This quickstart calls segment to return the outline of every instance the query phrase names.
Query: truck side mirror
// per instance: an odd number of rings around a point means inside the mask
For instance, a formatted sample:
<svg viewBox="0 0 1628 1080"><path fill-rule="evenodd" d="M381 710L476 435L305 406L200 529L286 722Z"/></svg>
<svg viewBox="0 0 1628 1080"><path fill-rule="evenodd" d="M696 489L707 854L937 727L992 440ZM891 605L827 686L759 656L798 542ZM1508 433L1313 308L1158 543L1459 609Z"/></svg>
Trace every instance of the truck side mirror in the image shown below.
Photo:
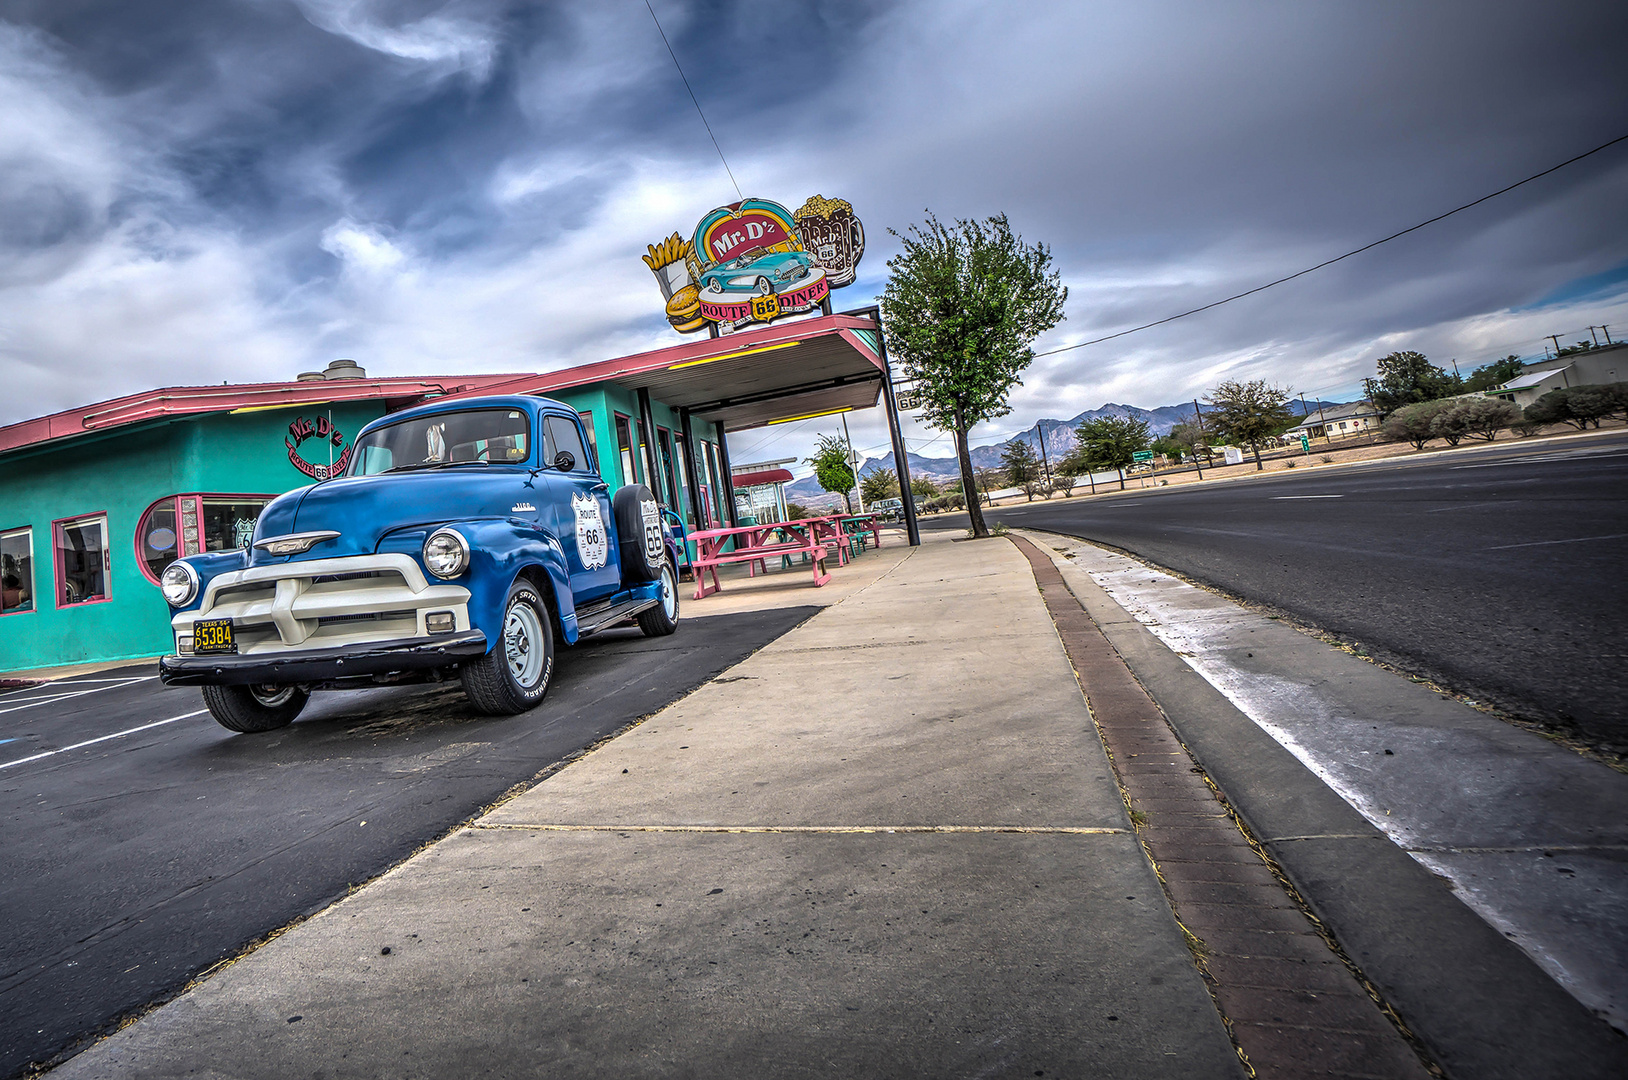
<svg viewBox="0 0 1628 1080"><path fill-rule="evenodd" d="M575 458L570 452L561 450L554 458L552 463L554 467L560 471L571 471L575 465Z"/></svg>

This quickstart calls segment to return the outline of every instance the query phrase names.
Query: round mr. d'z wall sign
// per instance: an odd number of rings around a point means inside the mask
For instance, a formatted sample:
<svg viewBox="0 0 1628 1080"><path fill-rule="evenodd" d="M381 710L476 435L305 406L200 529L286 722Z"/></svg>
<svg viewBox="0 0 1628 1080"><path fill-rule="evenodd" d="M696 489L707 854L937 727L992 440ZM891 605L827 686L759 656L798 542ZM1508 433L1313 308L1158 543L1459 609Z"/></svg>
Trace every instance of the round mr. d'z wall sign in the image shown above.
<svg viewBox="0 0 1628 1080"><path fill-rule="evenodd" d="M345 446L343 433L333 425L327 416L318 416L314 421L300 416L289 424L285 445L290 463L301 472L315 480L321 481L344 473L354 446ZM307 440L317 440L312 448L331 460L309 461L300 450Z"/></svg>

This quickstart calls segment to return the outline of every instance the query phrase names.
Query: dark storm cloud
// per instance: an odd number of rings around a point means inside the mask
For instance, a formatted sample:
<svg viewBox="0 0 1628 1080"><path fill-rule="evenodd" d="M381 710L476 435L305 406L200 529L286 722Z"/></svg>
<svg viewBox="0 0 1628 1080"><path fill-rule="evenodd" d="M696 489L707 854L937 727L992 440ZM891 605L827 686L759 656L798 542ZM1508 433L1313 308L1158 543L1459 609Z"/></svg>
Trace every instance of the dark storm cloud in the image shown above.
<svg viewBox="0 0 1628 1080"><path fill-rule="evenodd" d="M354 355L378 373L537 369L672 341L639 252L735 194L641 0L563 3L216 0L190 3L21 0L0 14L0 90L13 107L0 120L0 362L12 384L0 422L166 382L283 377L337 355ZM663 2L655 6L743 189L794 204L816 191L853 200L872 238L859 283L838 299L865 304L885 279L889 226L1005 210L1026 237L1048 242L1071 290L1068 320L1038 346L1065 345L1211 301L1388 234L1622 133L1628 74L1618 55L1628 24L1620 5L1208 5ZM1584 288L1566 285L1622 266L1628 227L1628 149L1619 148L1421 232L1265 294L1134 337L1038 360L998 430L1116 400L1152 406L1196 394L1225 374L1350 388L1383 352L1405 347L1464 358L1535 349L1547 322L1628 320L1621 276ZM880 442L869 416L855 417L857 441Z"/></svg>

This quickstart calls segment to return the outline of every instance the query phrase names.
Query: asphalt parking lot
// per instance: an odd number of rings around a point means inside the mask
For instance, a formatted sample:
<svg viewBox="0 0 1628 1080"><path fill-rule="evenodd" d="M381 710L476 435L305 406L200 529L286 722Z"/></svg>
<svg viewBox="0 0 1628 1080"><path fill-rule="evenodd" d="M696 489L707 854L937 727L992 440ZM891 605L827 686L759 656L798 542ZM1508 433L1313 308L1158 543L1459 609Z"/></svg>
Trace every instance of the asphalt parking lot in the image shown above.
<svg viewBox="0 0 1628 1080"><path fill-rule="evenodd" d="M163 687L148 665L0 692L0 799L6 825L0 840L0 910L6 913L7 933L0 936L0 1076L12 1076L71 1051L133 1013L175 994L192 976L367 881L534 776L682 696L808 618L815 608L794 607L686 620L671 638L646 639L635 630L613 630L562 654L544 706L519 717L475 716L456 684L318 694L293 726L265 735L233 735L207 716L197 689Z"/></svg>

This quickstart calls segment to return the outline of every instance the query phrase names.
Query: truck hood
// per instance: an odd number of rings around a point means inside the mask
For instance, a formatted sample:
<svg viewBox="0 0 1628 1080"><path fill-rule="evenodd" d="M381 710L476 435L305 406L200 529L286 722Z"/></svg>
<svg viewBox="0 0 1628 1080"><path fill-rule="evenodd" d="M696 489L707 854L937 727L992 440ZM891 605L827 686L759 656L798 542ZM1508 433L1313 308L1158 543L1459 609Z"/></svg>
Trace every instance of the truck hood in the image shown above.
<svg viewBox="0 0 1628 1080"><path fill-rule="evenodd" d="M334 531L340 536L318 544L303 556L269 556L257 549L251 551L251 564L375 553L382 537L397 530L472 518L521 517L534 521L545 497L541 485L534 485L528 468L509 466L451 468L366 477L339 478L285 494L267 507L257 525L255 541L290 533Z"/></svg>

